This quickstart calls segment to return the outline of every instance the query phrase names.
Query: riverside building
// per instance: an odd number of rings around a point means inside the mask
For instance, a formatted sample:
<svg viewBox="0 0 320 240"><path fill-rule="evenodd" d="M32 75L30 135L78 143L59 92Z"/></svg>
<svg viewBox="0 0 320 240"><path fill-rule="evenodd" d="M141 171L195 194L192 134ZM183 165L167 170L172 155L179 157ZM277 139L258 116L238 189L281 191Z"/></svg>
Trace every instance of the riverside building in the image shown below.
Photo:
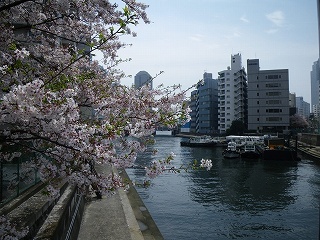
<svg viewBox="0 0 320 240"><path fill-rule="evenodd" d="M241 120L246 126L247 124L247 75L241 61L241 54L237 54L235 55L231 55L231 68L230 66L225 70L218 72L218 92L219 98L218 113L219 117L218 124L218 128L220 133L225 133L228 128L230 128L232 121L237 120Z"/></svg>
<svg viewBox="0 0 320 240"><path fill-rule="evenodd" d="M266 70L260 70L259 59L247 59L248 83L248 130L255 130L258 132L279 132L288 129L289 125L289 78L288 69Z"/></svg>
<svg viewBox="0 0 320 240"><path fill-rule="evenodd" d="M203 84L198 84L197 89L191 92L190 108L192 111L190 114L191 119L190 124L190 132L205 134L212 134L217 133L218 129L218 81L212 78L212 73L206 73L206 71L203 75Z"/></svg>

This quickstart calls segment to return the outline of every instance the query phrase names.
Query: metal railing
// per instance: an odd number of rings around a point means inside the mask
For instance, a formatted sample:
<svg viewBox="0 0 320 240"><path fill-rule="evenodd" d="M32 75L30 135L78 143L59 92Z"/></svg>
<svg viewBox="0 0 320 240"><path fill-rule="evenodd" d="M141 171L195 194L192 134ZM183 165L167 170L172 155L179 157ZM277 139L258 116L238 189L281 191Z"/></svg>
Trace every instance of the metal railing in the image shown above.
<svg viewBox="0 0 320 240"><path fill-rule="evenodd" d="M26 164L23 164L28 160L20 158L16 158L9 162L5 161L2 158L0 161L0 208L6 203L20 195L24 191L38 183L40 180L38 172L35 169L31 168Z"/></svg>

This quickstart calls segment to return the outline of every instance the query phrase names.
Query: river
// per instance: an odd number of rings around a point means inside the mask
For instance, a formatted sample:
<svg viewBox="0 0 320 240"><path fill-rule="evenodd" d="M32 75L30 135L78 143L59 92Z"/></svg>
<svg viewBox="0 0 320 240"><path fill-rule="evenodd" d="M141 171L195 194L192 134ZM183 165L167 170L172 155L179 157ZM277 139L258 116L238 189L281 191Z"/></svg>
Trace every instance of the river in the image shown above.
<svg viewBox="0 0 320 240"><path fill-rule="evenodd" d="M207 240L215 239L219 240L228 239L268 239L272 240L295 239L318 239L319 233L320 167L320 162L314 161L302 156L302 160L298 162L268 162L264 161L246 162L239 159L223 159L222 154L223 148L193 148L180 146L181 137L155 137L156 143L148 148L137 160L137 165L144 165L155 159L160 159L172 152L176 155L173 162L175 166L191 163L194 159L201 160L202 158L211 159L213 165L211 171L201 170L192 170L176 174L172 173L165 173L153 180L148 188L137 187L137 190L161 232L166 240ZM126 169L132 181L143 181L145 173L143 169ZM158 155L152 155L153 149L158 149Z"/></svg>

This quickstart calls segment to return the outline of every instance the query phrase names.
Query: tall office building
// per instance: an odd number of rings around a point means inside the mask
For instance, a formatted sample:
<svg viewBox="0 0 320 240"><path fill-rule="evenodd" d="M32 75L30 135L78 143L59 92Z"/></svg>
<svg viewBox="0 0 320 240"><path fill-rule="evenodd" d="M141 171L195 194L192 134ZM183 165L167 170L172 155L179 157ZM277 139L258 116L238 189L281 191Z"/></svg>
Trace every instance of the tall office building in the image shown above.
<svg viewBox="0 0 320 240"><path fill-rule="evenodd" d="M191 92L191 98L190 107L192 111L190 115L191 116L190 131L192 132L204 134L212 134L217 133L218 129L218 84L217 80L212 78L212 73L207 73L205 72L203 76L203 84L198 84L197 89Z"/></svg>
<svg viewBox="0 0 320 240"><path fill-rule="evenodd" d="M288 69L266 70L260 70L259 59L247 59L248 83L248 130L254 130L258 132L279 132L283 130L287 130L289 126L289 73Z"/></svg>
<svg viewBox="0 0 320 240"><path fill-rule="evenodd" d="M231 67L229 67L225 70L219 72L218 80L219 84L218 88L219 92L219 107L218 105L219 117L218 127L220 133L225 133L228 128L230 128L232 121L237 120L241 120L247 126L247 75L241 61L241 57L240 53L235 55L231 55Z"/></svg>
<svg viewBox="0 0 320 240"><path fill-rule="evenodd" d="M317 8L318 24L318 42L319 46L318 51L319 51L319 55L318 55L320 59L320 0L316 0L317 2Z"/></svg>
<svg viewBox="0 0 320 240"><path fill-rule="evenodd" d="M320 71L319 60L313 63L312 70L310 73L311 81L311 106L318 105L319 105L319 93L320 75Z"/></svg>
<svg viewBox="0 0 320 240"><path fill-rule="evenodd" d="M134 80L134 84L135 88L140 88L144 85L148 84L151 90L153 87L153 83L151 75L147 72L145 71L142 71L138 72L135 76Z"/></svg>
<svg viewBox="0 0 320 240"><path fill-rule="evenodd" d="M319 44L318 51L319 51L318 60L313 63L312 69L310 74L311 80L311 102L312 112L314 113L313 109L319 109L320 101L320 86L319 88L320 82L320 64L319 60L320 56L320 0L317 0L317 5L318 25L318 46Z"/></svg>

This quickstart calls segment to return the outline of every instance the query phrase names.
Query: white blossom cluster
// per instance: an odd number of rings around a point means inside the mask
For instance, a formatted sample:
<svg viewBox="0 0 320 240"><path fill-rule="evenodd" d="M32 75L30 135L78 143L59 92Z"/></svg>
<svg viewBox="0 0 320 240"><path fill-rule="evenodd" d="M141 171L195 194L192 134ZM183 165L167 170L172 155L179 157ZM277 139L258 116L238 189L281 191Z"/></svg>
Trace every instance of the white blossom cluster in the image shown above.
<svg viewBox="0 0 320 240"><path fill-rule="evenodd" d="M201 159L201 162L200 167L205 168L208 170L210 170L212 167L212 160L206 159Z"/></svg>

